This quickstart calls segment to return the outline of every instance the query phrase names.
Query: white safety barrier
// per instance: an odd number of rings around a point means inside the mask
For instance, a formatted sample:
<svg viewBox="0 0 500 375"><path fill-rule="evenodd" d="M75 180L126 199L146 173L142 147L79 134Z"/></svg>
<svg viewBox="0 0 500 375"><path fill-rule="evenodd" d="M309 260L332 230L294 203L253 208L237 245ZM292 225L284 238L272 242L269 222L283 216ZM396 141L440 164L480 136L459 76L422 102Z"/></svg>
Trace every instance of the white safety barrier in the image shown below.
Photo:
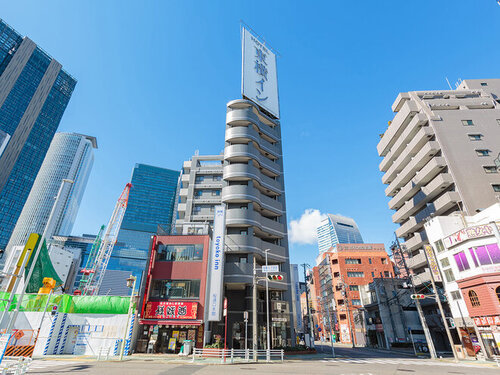
<svg viewBox="0 0 500 375"><path fill-rule="evenodd" d="M500 367L500 356L498 355L494 355L493 358L495 361L497 365L497 367Z"/></svg>
<svg viewBox="0 0 500 375"><path fill-rule="evenodd" d="M194 362L198 359L215 359L220 360L221 363L233 363L238 360L248 362L253 361L264 360L269 361L278 360L282 362L284 361L284 350L272 350L230 349L194 348L192 356L192 362Z"/></svg>
<svg viewBox="0 0 500 375"><path fill-rule="evenodd" d="M1 375L13 374L14 375L22 375L26 373L32 361L32 359L28 357L10 357L4 356L2 363L1 370Z"/></svg>

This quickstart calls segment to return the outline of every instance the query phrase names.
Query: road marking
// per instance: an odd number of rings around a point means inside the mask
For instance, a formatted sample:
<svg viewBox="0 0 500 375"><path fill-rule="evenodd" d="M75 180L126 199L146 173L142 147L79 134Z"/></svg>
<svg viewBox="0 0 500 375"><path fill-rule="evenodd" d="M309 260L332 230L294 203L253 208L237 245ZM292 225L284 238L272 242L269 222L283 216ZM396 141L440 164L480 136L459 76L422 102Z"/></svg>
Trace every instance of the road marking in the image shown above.
<svg viewBox="0 0 500 375"><path fill-rule="evenodd" d="M478 366L474 364L455 363L447 362L442 362L430 360L401 359L382 359L384 358L376 359L368 358L364 359L358 358L331 358L333 359L322 360L321 362L337 363L352 364L382 364L405 365L416 365L439 366L455 366L477 368Z"/></svg>

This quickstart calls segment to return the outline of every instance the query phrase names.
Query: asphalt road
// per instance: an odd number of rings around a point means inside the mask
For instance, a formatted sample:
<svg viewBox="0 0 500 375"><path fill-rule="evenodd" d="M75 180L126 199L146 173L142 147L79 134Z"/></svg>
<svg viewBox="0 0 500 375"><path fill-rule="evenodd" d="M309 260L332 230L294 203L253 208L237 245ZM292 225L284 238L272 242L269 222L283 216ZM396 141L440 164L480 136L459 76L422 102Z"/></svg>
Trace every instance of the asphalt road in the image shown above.
<svg viewBox="0 0 500 375"><path fill-rule="evenodd" d="M384 352L361 348L336 347L337 358L331 358L331 347L319 347L320 353L316 355L291 357L283 363L239 363L228 365L177 363L169 363L161 358L157 360L135 359L122 362L85 360L34 360L28 374L53 374L57 375L74 374L91 375L96 374L117 375L213 375L229 374L233 375L260 374L288 374L371 375L477 375L500 374L500 369L489 365L470 363L460 363L456 364L448 360L442 361L417 358L390 352Z"/></svg>

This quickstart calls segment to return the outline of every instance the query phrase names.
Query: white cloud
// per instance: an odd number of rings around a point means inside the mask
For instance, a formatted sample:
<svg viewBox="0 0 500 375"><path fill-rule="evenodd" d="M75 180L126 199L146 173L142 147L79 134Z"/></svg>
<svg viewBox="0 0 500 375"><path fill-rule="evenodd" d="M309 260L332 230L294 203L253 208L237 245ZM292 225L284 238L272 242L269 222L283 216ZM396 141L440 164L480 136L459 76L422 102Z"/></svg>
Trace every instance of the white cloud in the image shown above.
<svg viewBox="0 0 500 375"><path fill-rule="evenodd" d="M302 215L298 220L291 220L289 227L289 239L291 243L306 244L313 244L317 243L317 234L316 230L322 220L326 218L327 216L316 209L306 209Z"/></svg>

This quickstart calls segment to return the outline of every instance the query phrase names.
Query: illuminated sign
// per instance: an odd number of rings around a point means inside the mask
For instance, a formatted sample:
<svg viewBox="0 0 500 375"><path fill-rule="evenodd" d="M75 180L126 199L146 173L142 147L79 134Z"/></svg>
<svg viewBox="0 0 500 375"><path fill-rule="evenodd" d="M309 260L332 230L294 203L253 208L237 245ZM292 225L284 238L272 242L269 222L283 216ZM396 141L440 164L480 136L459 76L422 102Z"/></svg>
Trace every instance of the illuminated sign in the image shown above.
<svg viewBox="0 0 500 375"><path fill-rule="evenodd" d="M493 236L494 232L492 226L488 224L484 224L486 225L482 225L466 228L465 228L443 239L443 242L446 247L452 247L460 243L470 239L484 237L489 236Z"/></svg>
<svg viewBox="0 0 500 375"><path fill-rule="evenodd" d="M243 27L242 32L242 95L269 112L277 118L280 117L277 79L276 56L270 49L248 30Z"/></svg>
<svg viewBox="0 0 500 375"><path fill-rule="evenodd" d="M473 319L476 325L479 326L484 326L495 325L500 326L500 316L496 315L498 316L477 317L474 317Z"/></svg>
<svg viewBox="0 0 500 375"><path fill-rule="evenodd" d="M425 244L424 249L431 272L435 281L441 282L442 280L439 270L439 267L434 254L432 247L430 245L426 245Z"/></svg>
<svg viewBox="0 0 500 375"><path fill-rule="evenodd" d="M225 254L224 249L225 227L225 206L221 205L215 207L214 223L213 228L212 244L210 253L209 264L209 291L208 306L209 310L208 319L210 321L221 321L222 303L222 298L224 269L224 262Z"/></svg>
<svg viewBox="0 0 500 375"><path fill-rule="evenodd" d="M197 310L198 304L197 302L167 301L151 301L147 303L144 315L144 319L197 319Z"/></svg>

